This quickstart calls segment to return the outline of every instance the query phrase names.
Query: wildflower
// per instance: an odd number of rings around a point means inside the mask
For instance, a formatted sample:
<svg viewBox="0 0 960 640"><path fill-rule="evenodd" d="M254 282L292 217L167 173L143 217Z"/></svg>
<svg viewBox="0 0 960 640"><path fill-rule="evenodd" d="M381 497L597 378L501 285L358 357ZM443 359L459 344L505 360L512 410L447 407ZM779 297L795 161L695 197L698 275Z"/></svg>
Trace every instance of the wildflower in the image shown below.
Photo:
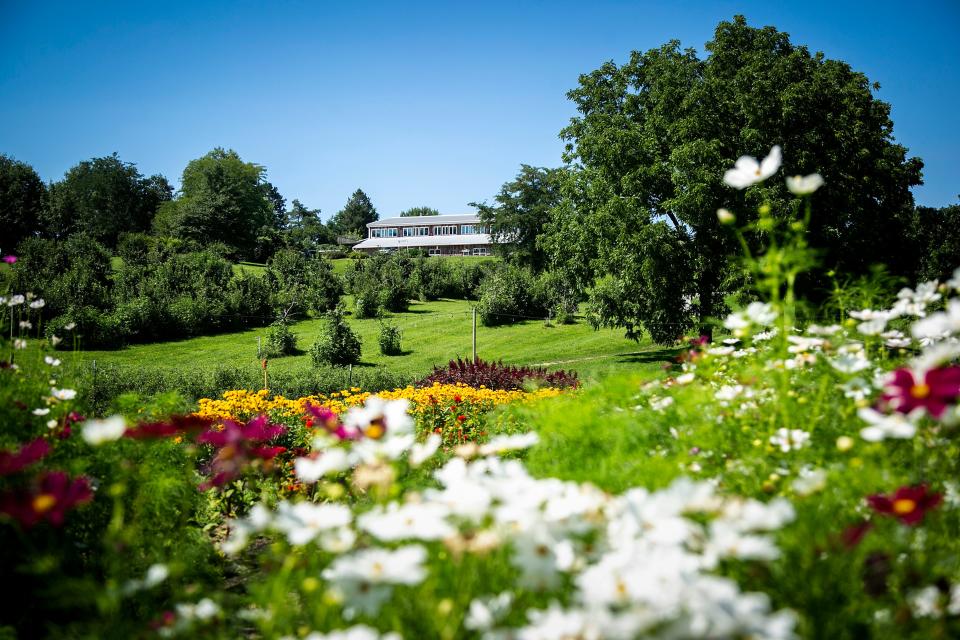
<svg viewBox="0 0 960 640"><path fill-rule="evenodd" d="M29 303L29 307L32 309L39 309L45 307L45 301L42 299L37 299Z"/></svg>
<svg viewBox="0 0 960 640"><path fill-rule="evenodd" d="M10 307L17 306L24 303L27 299L22 295L17 294L12 296L8 299L6 304Z"/></svg>
<svg viewBox="0 0 960 640"><path fill-rule="evenodd" d="M12 264L16 263L18 259L17 256L10 254L12 255L7 255L3 256L3 261L8 264Z"/></svg>
<svg viewBox="0 0 960 640"><path fill-rule="evenodd" d="M16 338L13 343L14 349L21 350L27 349L28 342L24 339Z"/></svg>
<svg viewBox="0 0 960 640"><path fill-rule="evenodd" d="M273 523L274 527L286 535L289 543L296 546L304 545L315 539L322 532L346 526L350 524L352 517L350 509L344 505L332 504L315 504L308 502L300 502L292 505L287 502L282 502L278 507Z"/></svg>
<svg viewBox="0 0 960 640"><path fill-rule="evenodd" d="M822 176L818 173L814 173L806 176L788 176L786 179L786 184L791 193L799 196L810 195L820 188L824 183Z"/></svg>
<svg viewBox="0 0 960 640"><path fill-rule="evenodd" d="M935 418L941 417L949 406L953 404L960 395L960 366L948 366L928 370L922 374L907 368L902 368L893 372L892 376L881 400L895 410L904 413L910 413L918 408L923 408Z"/></svg>
<svg viewBox="0 0 960 640"><path fill-rule="evenodd" d="M161 422L142 423L125 431L124 436L133 439L158 438L180 435L194 431L198 431L210 427L213 421L211 419L193 415L179 416L175 415Z"/></svg>
<svg viewBox="0 0 960 640"><path fill-rule="evenodd" d="M40 416L44 416L50 413L50 409L48 408L37 408L32 411L33 415Z"/></svg>
<svg viewBox="0 0 960 640"><path fill-rule="evenodd" d="M267 416L262 415L244 424L231 420L224 421L222 430L207 430L198 437L197 442L213 445L218 451L211 464L212 470L212 478L200 485L202 490L221 486L240 475L247 463L255 459L270 460L280 453L286 450L285 447L269 446L265 444L274 438L286 432L286 427L270 424Z"/></svg>
<svg viewBox="0 0 960 640"><path fill-rule="evenodd" d="M743 335L743 331L753 325L758 325L771 326L775 321L777 316L776 312L770 304L759 302L752 302L744 309L733 313L728 316L724 323L725 328L735 332L735 335Z"/></svg>
<svg viewBox="0 0 960 640"><path fill-rule="evenodd" d="M865 441L876 442L889 438L898 439L908 439L913 437L917 431L915 421L918 416L915 412L907 415L897 414L887 415L870 408L865 407L858 410L859 417L871 425L859 431L861 436Z"/></svg>
<svg viewBox="0 0 960 640"><path fill-rule="evenodd" d="M54 419L51 419L47 421L46 425L48 429L53 429L57 426L58 422Z"/></svg>
<svg viewBox="0 0 960 640"><path fill-rule="evenodd" d="M857 373L871 367L871 362L867 357L862 345L858 343L850 343L839 348L837 356L828 360L831 366L838 371L842 373L849 374Z"/></svg>
<svg viewBox="0 0 960 640"><path fill-rule="evenodd" d="M48 365L53 367L57 367L61 365L61 360L54 358L50 356L44 356L44 362Z"/></svg>
<svg viewBox="0 0 960 640"><path fill-rule="evenodd" d="M413 585L421 583L426 576L426 571L423 565L426 560L426 550L420 545L411 545L392 550L373 548L337 558L322 574L323 578L329 581L342 592L350 607L345 613L349 617L354 614L356 609L370 615L376 615L382 604L390 595L394 584Z"/></svg>
<svg viewBox="0 0 960 640"><path fill-rule="evenodd" d="M446 519L450 512L442 505L437 503L410 504L402 505L393 502L385 508L376 508L362 515L358 520L358 527L379 539L388 542L410 539L427 540L440 540L452 535L455 531Z"/></svg>
<svg viewBox="0 0 960 640"><path fill-rule="evenodd" d="M55 347L61 343L62 339L55 335L51 335L50 340L52 346Z"/></svg>
<svg viewBox="0 0 960 640"><path fill-rule="evenodd" d="M364 407L354 407L349 410L343 420L344 425L348 432L357 432L368 438L377 439L384 437L389 429L391 433L402 434L412 432L413 422L407 412L409 408L409 401L404 399L400 400L388 401L376 396L372 396L365 401Z"/></svg>
<svg viewBox="0 0 960 640"><path fill-rule="evenodd" d="M19 328L24 329L28 329L26 330L32 329L33 326L31 322L27 320L26 320L18 322Z"/></svg>
<svg viewBox="0 0 960 640"><path fill-rule="evenodd" d="M464 625L468 629L475 631L487 631L506 616L512 603L513 595L509 592L503 592L497 596L483 599L473 599L470 604L469 609Z"/></svg>
<svg viewBox="0 0 960 640"><path fill-rule="evenodd" d="M73 400L76 396L77 392L72 389L63 389L51 388L51 395L58 400L65 401Z"/></svg>
<svg viewBox="0 0 960 640"><path fill-rule="evenodd" d="M815 469L805 466L800 470L796 479L792 482L791 486L796 493L801 496L806 496L821 491L826 485L827 473L821 469Z"/></svg>
<svg viewBox="0 0 960 640"><path fill-rule="evenodd" d="M736 217L733 213L728 210L724 208L717 209L717 218L720 224L725 225L734 223L736 221Z"/></svg>
<svg viewBox="0 0 960 640"><path fill-rule="evenodd" d="M920 524L928 511L937 507L942 502L942 495L929 492L925 484L900 487L891 497L880 494L868 496L867 501L870 507L878 513L891 516L896 518L906 525L913 526Z"/></svg>
<svg viewBox="0 0 960 640"><path fill-rule="evenodd" d="M351 463L346 451L336 447L331 447L321 452L314 457L299 457L294 462L296 475L301 481L312 484L327 475L341 472L351 468Z"/></svg>
<svg viewBox="0 0 960 640"><path fill-rule="evenodd" d="M86 421L83 426L82 437L90 445L97 446L106 442L114 441L120 439L126 431L126 423L124 417L119 415L116 415L102 420L92 419Z"/></svg>
<svg viewBox="0 0 960 640"><path fill-rule="evenodd" d="M79 505L89 502L94 497L88 479L82 476L71 480L65 471L46 472L35 481L34 485L26 491L8 493L0 497L0 512L9 516L20 522L24 527L29 528L43 521L47 521L57 527L63 524L66 513Z"/></svg>
<svg viewBox="0 0 960 640"><path fill-rule="evenodd" d="M849 451L855 445L855 441L851 437L847 436L839 436L836 441L836 447L839 451L844 452Z"/></svg>
<svg viewBox="0 0 960 640"><path fill-rule="evenodd" d="M768 155L760 163L753 157L744 155L737 160L734 168L726 171L723 178L725 184L740 190L763 181L775 174L781 165L782 157L781 149L779 145L773 147Z"/></svg>
<svg viewBox="0 0 960 640"><path fill-rule="evenodd" d="M911 330L915 339L931 339L938 340L945 336L960 333L960 299L954 298L948 301L946 310L932 314L926 318L913 324Z"/></svg>
<svg viewBox="0 0 960 640"><path fill-rule="evenodd" d="M433 456L438 449L442 439L438 434L431 433L423 444L414 444L411 448L408 457L408 461L412 467L418 467L424 462Z"/></svg>
<svg viewBox="0 0 960 640"><path fill-rule="evenodd" d="M63 326L63 328L67 331L71 331L76 328L76 323L74 322L70 322Z"/></svg>
<svg viewBox="0 0 960 640"><path fill-rule="evenodd" d="M15 452L0 451L0 476L5 476L16 473L42 459L50 452L50 445L44 438L40 437L24 445Z"/></svg>

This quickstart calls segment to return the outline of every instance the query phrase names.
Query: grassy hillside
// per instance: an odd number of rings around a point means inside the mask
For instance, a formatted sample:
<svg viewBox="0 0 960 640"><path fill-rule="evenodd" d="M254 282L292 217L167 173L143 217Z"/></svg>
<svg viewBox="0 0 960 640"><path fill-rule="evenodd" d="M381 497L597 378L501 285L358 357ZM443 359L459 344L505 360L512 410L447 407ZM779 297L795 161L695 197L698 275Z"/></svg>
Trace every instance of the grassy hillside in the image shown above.
<svg viewBox="0 0 960 640"><path fill-rule="evenodd" d="M660 351L648 344L640 344L624 339L620 331L610 330L595 331L583 321L573 325L546 326L543 321L530 320L509 326L490 328L478 324L478 355L484 359L519 364L541 364L555 368L571 368L590 378L611 371L635 370L639 367L657 367L670 353ZM380 322L375 319L348 319L363 341L362 367L383 367L413 373L427 373L434 364L443 364L454 357L471 357L472 329L471 302L441 299L440 301L412 304L409 313L391 315L388 319L402 329L404 354L397 356L380 355L377 340ZM258 363L256 355L257 337L265 337L267 328L257 328L239 332L194 338L181 341L132 346L120 350L79 352L77 358L121 365L189 369L223 366L256 367ZM274 371L287 371L311 366L307 350L314 342L323 323L319 318L297 322L292 329L299 339L301 354L272 360L269 367Z"/></svg>

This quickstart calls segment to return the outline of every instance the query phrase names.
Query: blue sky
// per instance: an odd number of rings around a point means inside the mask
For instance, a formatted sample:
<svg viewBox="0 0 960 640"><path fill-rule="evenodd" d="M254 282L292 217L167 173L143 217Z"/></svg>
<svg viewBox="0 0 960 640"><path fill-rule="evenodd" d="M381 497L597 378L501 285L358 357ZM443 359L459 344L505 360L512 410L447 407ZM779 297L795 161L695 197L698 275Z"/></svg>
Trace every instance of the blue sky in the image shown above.
<svg viewBox="0 0 960 640"><path fill-rule="evenodd" d="M368 192L383 218L415 205L433 206L445 213L466 212L470 201L491 199L502 183L514 177L521 163L558 167L563 145L557 134L575 112L565 93L576 85L578 76L610 60L625 62L631 50L646 50L673 38L701 50L718 22L742 12L754 27L771 24L791 35L792 41L843 60L882 85L878 95L892 104L896 139L925 161L925 185L914 190L918 203L935 206L955 203L960 192L960 74L955 40L960 29L960 2L821 2L478 2L474 3L364 2L19 2L0 0L0 151L32 164L45 180L57 179L78 160L115 152L147 174L163 173L176 185L184 165L217 145L236 149L245 160L261 163L287 200L297 198L329 218L358 186Z"/></svg>

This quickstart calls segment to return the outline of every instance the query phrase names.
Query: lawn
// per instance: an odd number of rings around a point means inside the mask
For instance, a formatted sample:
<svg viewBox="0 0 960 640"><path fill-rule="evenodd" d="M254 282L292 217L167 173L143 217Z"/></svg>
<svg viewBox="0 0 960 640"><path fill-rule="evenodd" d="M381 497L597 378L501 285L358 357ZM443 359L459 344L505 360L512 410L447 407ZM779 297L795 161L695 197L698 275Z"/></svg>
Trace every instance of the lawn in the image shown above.
<svg viewBox="0 0 960 640"><path fill-rule="evenodd" d="M584 377L598 377L614 371L634 371L640 368L655 368L671 354L646 343L639 344L624 338L621 331L605 329L595 331L580 318L576 324L547 326L544 322L531 320L500 327L484 327L478 322L477 334L478 356L487 360L501 360L513 364L539 364L553 368L575 369ZM380 321L375 319L348 319L363 340L362 367L384 367L416 374L428 372L433 366L457 357L470 358L472 350L472 303L460 300L441 300L430 302L414 302L407 313L390 315L388 319L402 329L402 356L380 355L377 341ZM257 367L257 338L266 336L266 328L256 328L238 332L169 342L132 346L117 350L79 352L77 357L89 361L131 366L153 366L185 369L212 368L218 366ZM321 319L307 319L292 326L299 339L300 354L271 360L270 366L275 372L309 367L310 359L307 350L315 340L323 323Z"/></svg>

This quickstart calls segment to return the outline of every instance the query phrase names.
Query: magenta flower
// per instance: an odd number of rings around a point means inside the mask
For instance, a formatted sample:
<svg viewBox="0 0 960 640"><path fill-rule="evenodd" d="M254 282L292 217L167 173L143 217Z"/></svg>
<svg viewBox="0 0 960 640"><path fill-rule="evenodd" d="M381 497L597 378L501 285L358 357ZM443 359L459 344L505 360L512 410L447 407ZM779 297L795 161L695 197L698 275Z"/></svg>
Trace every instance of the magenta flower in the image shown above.
<svg viewBox="0 0 960 640"><path fill-rule="evenodd" d="M920 376L908 368L897 369L893 374L893 380L886 388L881 401L897 411L907 414L918 408L922 408L938 419L960 396L960 366L947 366L929 370Z"/></svg>
<svg viewBox="0 0 960 640"><path fill-rule="evenodd" d="M915 526L921 523L928 511L937 507L942 502L942 495L929 492L925 484L913 486L906 486L899 488L891 497L880 494L868 496L867 501L871 508L880 514L892 516L909 526Z"/></svg>
<svg viewBox="0 0 960 640"><path fill-rule="evenodd" d="M269 441L286 432L286 427L269 423L268 417L262 415L243 424L230 420L223 421L223 430L210 429L201 434L196 441L209 444L219 449L210 464L211 479L199 485L201 490L221 486L240 476L247 466L257 460L270 460L287 449L283 446L268 446Z"/></svg>
<svg viewBox="0 0 960 640"><path fill-rule="evenodd" d="M209 428L213 423L212 419L191 415L173 416L162 422L142 423L133 428L127 430L124 435L129 438L137 439L160 438L184 434Z"/></svg>
<svg viewBox="0 0 960 640"><path fill-rule="evenodd" d="M320 406L307 403L305 407L306 412L312 417L308 419L308 426L314 427L319 426L324 428L327 432L341 440L354 440L359 439L361 435L357 430L347 430L340 420L338 415L325 406Z"/></svg>
<svg viewBox="0 0 960 640"><path fill-rule="evenodd" d="M89 480L82 476L71 480L65 471L46 472L36 480L33 487L26 491L10 492L0 497L0 512L18 520L24 528L29 528L45 520L58 527L63 524L66 513L79 505L92 501L93 495Z"/></svg>
<svg viewBox="0 0 960 640"><path fill-rule="evenodd" d="M8 264L12 264L16 263L18 259L17 256L13 255L6 255L4 256L3 257L3 261Z"/></svg>
<svg viewBox="0 0 960 640"><path fill-rule="evenodd" d="M18 472L28 466L44 458L50 452L50 445L44 438L40 437L24 445L17 452L0 452L0 476L6 476Z"/></svg>

